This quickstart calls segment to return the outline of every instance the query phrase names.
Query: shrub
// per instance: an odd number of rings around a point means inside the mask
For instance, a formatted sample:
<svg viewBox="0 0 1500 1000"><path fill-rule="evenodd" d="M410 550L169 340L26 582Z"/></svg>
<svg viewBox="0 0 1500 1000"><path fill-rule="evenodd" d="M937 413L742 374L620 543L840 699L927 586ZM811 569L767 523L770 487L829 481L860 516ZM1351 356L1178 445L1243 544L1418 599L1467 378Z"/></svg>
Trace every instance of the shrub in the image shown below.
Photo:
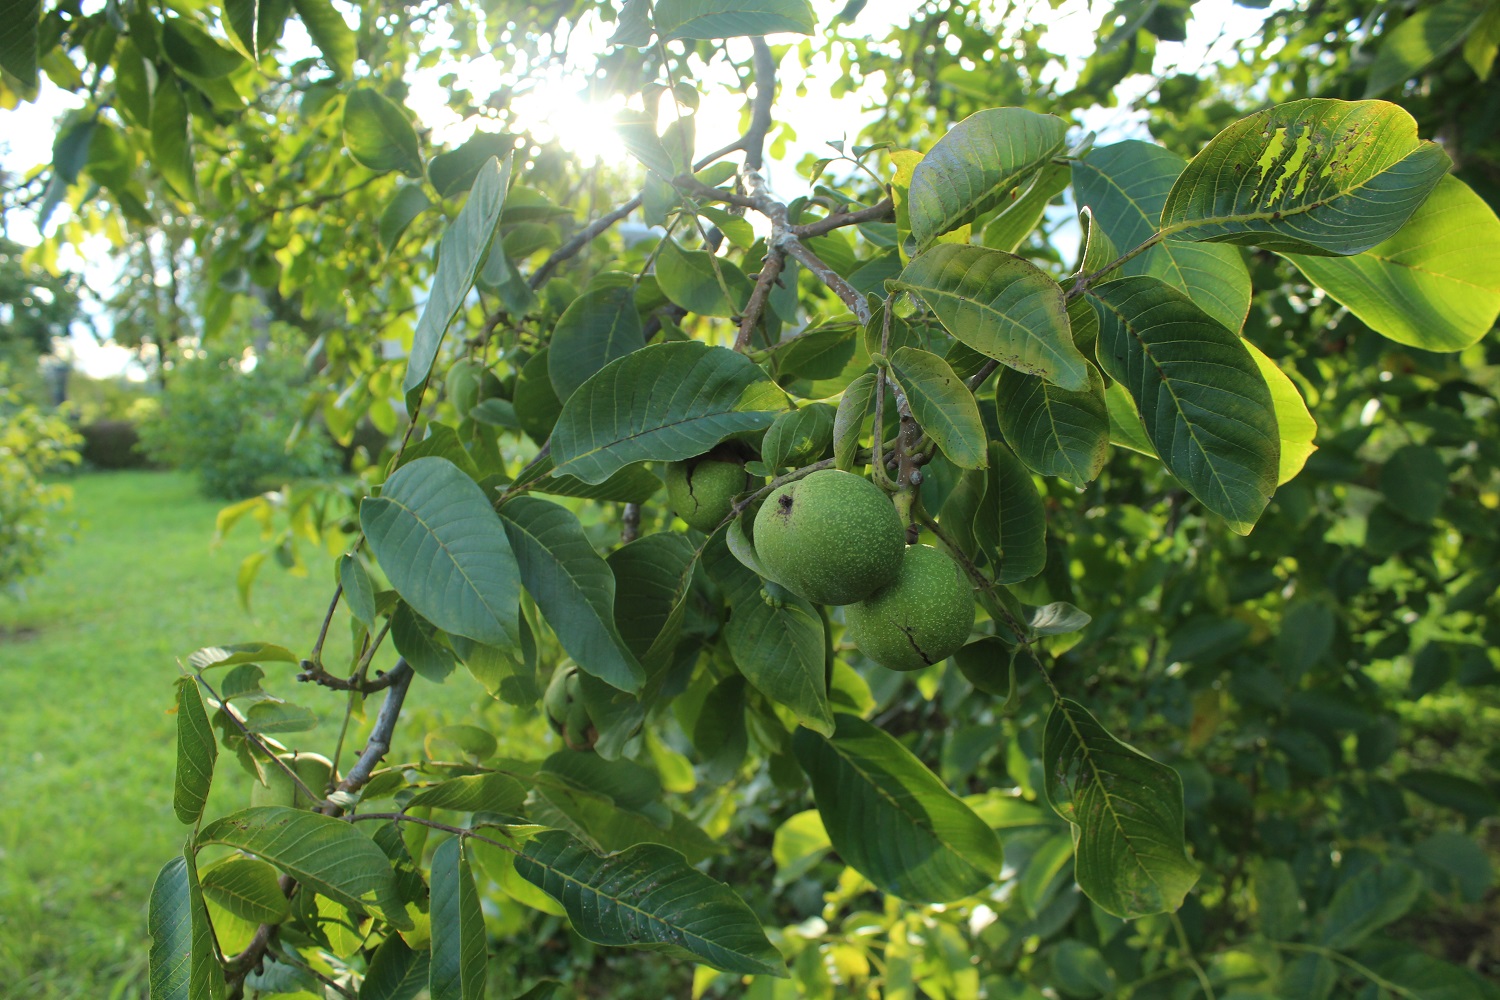
<svg viewBox="0 0 1500 1000"><path fill-rule="evenodd" d="M196 474L204 495L228 499L242 499L292 479L321 475L336 467L334 450L321 434L292 435L299 410L300 369L295 360L271 350L247 364L246 353L218 348L179 364L163 398L161 416L144 424L140 431L149 458Z"/></svg>
<svg viewBox="0 0 1500 1000"><path fill-rule="evenodd" d="M67 485L43 483L43 475L77 463L80 439L64 418L29 404L23 404L0 370L0 590L18 591L21 580L40 572L47 557L66 536L58 522L71 505L71 489Z"/></svg>
<svg viewBox="0 0 1500 1000"><path fill-rule="evenodd" d="M135 424L126 420L100 420L78 428L82 439L81 455L84 460L91 468L113 470L145 467L151 464L149 456L141 445L140 434Z"/></svg>

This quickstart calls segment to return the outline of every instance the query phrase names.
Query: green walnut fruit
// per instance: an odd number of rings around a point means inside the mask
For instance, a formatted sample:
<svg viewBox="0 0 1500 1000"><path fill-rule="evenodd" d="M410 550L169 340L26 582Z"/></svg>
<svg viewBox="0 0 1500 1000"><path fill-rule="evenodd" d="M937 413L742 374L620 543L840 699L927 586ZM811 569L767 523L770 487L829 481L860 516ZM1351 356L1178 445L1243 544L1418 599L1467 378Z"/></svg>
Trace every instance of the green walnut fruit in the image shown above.
<svg viewBox="0 0 1500 1000"><path fill-rule="evenodd" d="M971 585L954 559L929 545L907 547L896 579L859 602L845 608L846 635L865 656L892 670L914 670L944 660L965 645L975 617L975 603Z"/></svg>
<svg viewBox="0 0 1500 1000"><path fill-rule="evenodd" d="M570 663L563 663L554 673L543 698L543 706L552 727L563 738L565 745L574 750L591 750L598 739L598 732L587 712L577 667Z"/></svg>
<svg viewBox="0 0 1500 1000"><path fill-rule="evenodd" d="M251 789L251 806L284 806L308 809L317 803L298 787L286 770L275 764L263 764L266 783L254 782ZM328 758L316 753L289 753L278 755L296 774L304 785L321 799L327 788L332 771L332 765Z"/></svg>
<svg viewBox="0 0 1500 1000"><path fill-rule="evenodd" d="M747 491L748 479L742 461L705 457L668 464L665 479L670 506L688 525L700 531L711 533L729 516L735 497Z"/></svg>
<svg viewBox="0 0 1500 1000"><path fill-rule="evenodd" d="M891 500L872 482L851 473L832 469L818 471L772 492L759 511L754 524L754 551L769 576L794 594L822 605L846 605L861 600L894 579L901 566L906 532Z"/></svg>

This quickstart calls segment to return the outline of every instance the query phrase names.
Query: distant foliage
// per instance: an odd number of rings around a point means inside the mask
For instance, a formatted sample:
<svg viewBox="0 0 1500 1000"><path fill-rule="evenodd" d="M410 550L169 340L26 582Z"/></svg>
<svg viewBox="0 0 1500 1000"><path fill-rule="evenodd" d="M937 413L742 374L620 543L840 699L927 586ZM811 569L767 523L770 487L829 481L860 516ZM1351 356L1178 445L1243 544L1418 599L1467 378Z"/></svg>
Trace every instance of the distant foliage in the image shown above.
<svg viewBox="0 0 1500 1000"><path fill-rule="evenodd" d="M0 387L0 592L19 592L19 582L40 572L48 555L67 537L63 519L71 505L72 491L67 485L43 482L45 474L77 463L79 438L64 418L23 403L9 387ZM0 386L8 386L6 372L0 368Z"/></svg>
<svg viewBox="0 0 1500 1000"><path fill-rule="evenodd" d="M165 393L161 414L141 428L145 449L151 459L195 474L205 495L227 499L241 499L289 480L322 475L334 468L335 454L328 442L318 433L304 433L291 440L300 410L298 387L300 373L296 360L270 352L249 366L240 352L212 347L206 355L179 363Z"/></svg>

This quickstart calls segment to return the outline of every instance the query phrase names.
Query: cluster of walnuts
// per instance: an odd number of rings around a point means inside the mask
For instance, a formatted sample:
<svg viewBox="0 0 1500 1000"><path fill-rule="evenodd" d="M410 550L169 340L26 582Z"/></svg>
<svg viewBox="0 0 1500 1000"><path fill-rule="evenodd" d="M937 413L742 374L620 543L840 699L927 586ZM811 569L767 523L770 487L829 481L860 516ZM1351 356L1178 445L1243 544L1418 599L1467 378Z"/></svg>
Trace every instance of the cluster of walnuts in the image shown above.
<svg viewBox="0 0 1500 1000"><path fill-rule="evenodd" d="M906 528L889 497L878 487L855 473L824 469L777 488L767 497L754 520L752 538L756 556L770 579L795 595L818 604L844 607L845 633L865 656L893 670L914 670L944 660L965 644L973 624L976 602L963 570L946 554L928 545L906 545ZM742 463L714 454L670 465L666 476L670 505L688 525L711 533L730 514L735 497L752 487Z"/></svg>

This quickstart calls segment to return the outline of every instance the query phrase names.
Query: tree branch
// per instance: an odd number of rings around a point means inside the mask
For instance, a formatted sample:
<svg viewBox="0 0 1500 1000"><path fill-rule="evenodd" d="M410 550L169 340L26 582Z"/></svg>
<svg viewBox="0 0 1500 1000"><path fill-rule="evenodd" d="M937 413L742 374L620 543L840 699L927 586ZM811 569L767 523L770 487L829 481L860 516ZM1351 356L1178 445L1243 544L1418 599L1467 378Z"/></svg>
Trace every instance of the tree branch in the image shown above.
<svg viewBox="0 0 1500 1000"><path fill-rule="evenodd" d="M868 324L872 314L865 297L796 238L783 239L781 245L786 252L806 266L826 285L833 290L862 324Z"/></svg>
<svg viewBox="0 0 1500 1000"><path fill-rule="evenodd" d="M894 219L894 206L891 198L887 197L873 206L852 212L841 211L807 224L791 226L791 233L798 238L805 238L819 236L843 227L859 225L867 222L882 221Z"/></svg>
<svg viewBox="0 0 1500 1000"><path fill-rule="evenodd" d="M781 249L773 247L768 249L754 288L741 318L733 349L742 353L748 349L753 332L767 305L770 295L777 284L784 267L785 253Z"/></svg>

